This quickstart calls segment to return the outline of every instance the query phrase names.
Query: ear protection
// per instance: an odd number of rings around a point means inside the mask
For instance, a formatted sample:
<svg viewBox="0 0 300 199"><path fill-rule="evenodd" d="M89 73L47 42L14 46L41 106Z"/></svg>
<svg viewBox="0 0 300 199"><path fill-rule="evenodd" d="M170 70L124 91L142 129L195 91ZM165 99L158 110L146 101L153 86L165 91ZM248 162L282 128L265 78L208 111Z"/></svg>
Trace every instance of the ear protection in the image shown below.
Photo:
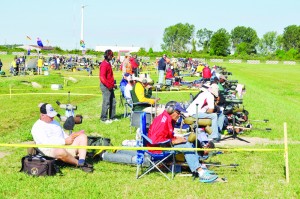
<svg viewBox="0 0 300 199"><path fill-rule="evenodd" d="M49 103L44 103L40 108L40 113L45 114L47 114L46 105Z"/></svg>
<svg viewBox="0 0 300 199"><path fill-rule="evenodd" d="M167 103L165 107L165 111L166 110L168 114L170 114L174 113L175 109L175 104L178 102L174 101L171 101Z"/></svg>
<svg viewBox="0 0 300 199"><path fill-rule="evenodd" d="M104 54L104 58L107 59L109 58L107 57L111 55L112 57L113 55L113 54L112 50L109 49L105 51Z"/></svg>

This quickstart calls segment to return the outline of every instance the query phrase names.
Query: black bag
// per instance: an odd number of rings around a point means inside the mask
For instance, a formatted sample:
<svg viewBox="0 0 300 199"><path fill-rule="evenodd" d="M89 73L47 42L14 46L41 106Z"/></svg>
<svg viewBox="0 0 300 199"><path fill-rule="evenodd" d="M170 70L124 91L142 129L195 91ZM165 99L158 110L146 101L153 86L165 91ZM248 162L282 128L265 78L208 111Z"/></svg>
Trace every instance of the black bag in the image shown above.
<svg viewBox="0 0 300 199"><path fill-rule="evenodd" d="M110 146L112 145L111 142L110 138L105 138L98 136L88 136L88 146Z"/></svg>
<svg viewBox="0 0 300 199"><path fill-rule="evenodd" d="M105 138L98 136L88 136L88 146L112 146L112 144L110 138ZM95 161L96 155L100 152L104 150L99 150L91 149L93 150L89 150L89 153L88 151L87 156L93 158Z"/></svg>
<svg viewBox="0 0 300 199"><path fill-rule="evenodd" d="M55 163L56 160L53 158L46 156L35 155L31 156L32 155L28 155L24 157L23 157L21 161L22 163L22 167L20 171L20 172L24 172L30 175L37 176L52 176L56 174L56 173L60 173L60 171L58 167Z"/></svg>

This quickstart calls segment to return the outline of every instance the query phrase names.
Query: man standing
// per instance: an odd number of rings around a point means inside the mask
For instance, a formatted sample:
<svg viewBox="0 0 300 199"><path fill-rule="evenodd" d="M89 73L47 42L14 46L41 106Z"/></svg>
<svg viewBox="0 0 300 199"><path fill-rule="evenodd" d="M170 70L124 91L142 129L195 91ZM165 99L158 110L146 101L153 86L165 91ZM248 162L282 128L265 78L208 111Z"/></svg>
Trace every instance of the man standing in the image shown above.
<svg viewBox="0 0 300 199"><path fill-rule="evenodd" d="M158 73L159 77L158 82L159 84L163 84L165 69L166 71L166 62L167 64L166 59L168 57L164 54L162 58L159 60L158 65Z"/></svg>
<svg viewBox="0 0 300 199"><path fill-rule="evenodd" d="M139 63L137 59L137 55L136 54L132 56L134 57L131 57L129 61L130 61L132 67L132 71L135 76L137 77L139 72L138 69L139 71Z"/></svg>
<svg viewBox="0 0 300 199"><path fill-rule="evenodd" d="M115 117L116 111L116 101L114 91L115 86L115 82L112 67L110 63L113 57L113 53L110 49L105 51L104 55L104 59L101 63L100 66L99 74L100 82L100 88L102 92L103 101L102 104L102 109L100 119L103 122L107 124L112 123L112 121L118 121ZM109 112L109 116L108 118L108 114Z"/></svg>
<svg viewBox="0 0 300 199"><path fill-rule="evenodd" d="M2 71L2 68L3 64L0 58L0 71Z"/></svg>
<svg viewBox="0 0 300 199"><path fill-rule="evenodd" d="M42 74L42 68L44 64L42 57L39 57L37 63L38 72L37 70L39 76L40 75Z"/></svg>
<svg viewBox="0 0 300 199"><path fill-rule="evenodd" d="M66 134L58 122L53 119L58 114L53 108L51 104L46 103L42 103L39 107L40 107L40 119L36 121L32 128L31 133L36 144L53 145L60 145L83 146L87 146L87 137L84 133L84 130L78 131L80 132L73 133L69 136ZM44 153L44 155L58 159L69 164L75 165L81 169L86 172L93 172L93 167L85 162L86 154L86 149L76 149L50 148L40 148L38 149ZM77 155L79 158L79 160L76 159Z"/></svg>

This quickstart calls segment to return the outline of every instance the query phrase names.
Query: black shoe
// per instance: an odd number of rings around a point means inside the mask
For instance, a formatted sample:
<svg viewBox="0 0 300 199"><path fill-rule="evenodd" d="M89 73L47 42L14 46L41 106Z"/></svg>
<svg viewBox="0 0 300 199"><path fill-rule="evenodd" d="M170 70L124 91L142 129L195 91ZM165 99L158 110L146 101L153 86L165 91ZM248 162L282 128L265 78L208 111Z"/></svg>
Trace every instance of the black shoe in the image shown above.
<svg viewBox="0 0 300 199"><path fill-rule="evenodd" d="M83 171L88 173L92 173L94 171L93 167L94 166L86 163L82 166L78 166L78 168L79 168Z"/></svg>
<svg viewBox="0 0 300 199"><path fill-rule="evenodd" d="M99 152L99 150L93 157L93 159L96 161L102 161L103 160L103 156L102 158L103 154L107 151L106 150L102 150L102 151Z"/></svg>

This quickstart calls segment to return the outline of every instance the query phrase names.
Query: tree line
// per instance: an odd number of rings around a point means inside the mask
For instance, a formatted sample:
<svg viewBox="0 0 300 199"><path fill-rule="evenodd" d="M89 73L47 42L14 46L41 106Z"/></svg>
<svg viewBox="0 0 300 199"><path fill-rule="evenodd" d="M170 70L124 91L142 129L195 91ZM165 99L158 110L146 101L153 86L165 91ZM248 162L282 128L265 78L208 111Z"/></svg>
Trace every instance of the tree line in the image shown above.
<svg viewBox="0 0 300 199"><path fill-rule="evenodd" d="M284 28L283 34L279 34L275 31L266 32L260 39L258 36L256 30L250 27L240 26L235 27L229 33L226 29L222 28L214 32L205 28L195 31L195 26L187 23L179 23L165 28L163 36L163 44L161 44L162 51L172 54L192 54L195 56L215 56L243 58L248 59L248 58L263 57L267 59L292 60L300 60L300 26L295 25L291 25ZM197 50L198 46L201 50Z"/></svg>

